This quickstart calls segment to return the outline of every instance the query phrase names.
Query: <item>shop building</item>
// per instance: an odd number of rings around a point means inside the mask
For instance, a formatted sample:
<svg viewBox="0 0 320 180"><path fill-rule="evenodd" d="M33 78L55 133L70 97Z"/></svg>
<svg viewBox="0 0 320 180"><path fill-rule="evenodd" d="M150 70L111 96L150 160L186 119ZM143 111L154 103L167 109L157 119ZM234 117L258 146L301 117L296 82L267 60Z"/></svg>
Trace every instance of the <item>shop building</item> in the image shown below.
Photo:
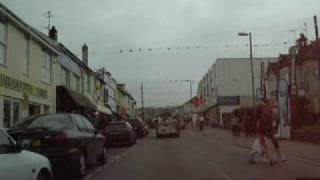
<svg viewBox="0 0 320 180"><path fill-rule="evenodd" d="M57 58L60 54L59 49L53 46L35 32L32 27L29 26L12 12L0 3L0 127L10 127L10 126L24 117L44 113L52 113L56 112L56 95L55 84L60 82L59 73L60 68L57 62Z"/></svg>

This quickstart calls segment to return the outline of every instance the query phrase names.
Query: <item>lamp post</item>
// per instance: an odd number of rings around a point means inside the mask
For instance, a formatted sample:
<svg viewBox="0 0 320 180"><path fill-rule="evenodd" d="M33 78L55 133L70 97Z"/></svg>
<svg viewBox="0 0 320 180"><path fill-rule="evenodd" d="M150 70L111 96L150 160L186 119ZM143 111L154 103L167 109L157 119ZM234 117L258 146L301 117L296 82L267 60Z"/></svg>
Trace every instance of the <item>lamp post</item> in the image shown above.
<svg viewBox="0 0 320 180"><path fill-rule="evenodd" d="M241 36L249 36L249 40L250 52L250 57L251 69L251 73L252 89L252 107L256 106L255 105L255 94L254 79L253 61L252 54L252 36L251 32L247 33L243 32L239 32L238 35Z"/></svg>

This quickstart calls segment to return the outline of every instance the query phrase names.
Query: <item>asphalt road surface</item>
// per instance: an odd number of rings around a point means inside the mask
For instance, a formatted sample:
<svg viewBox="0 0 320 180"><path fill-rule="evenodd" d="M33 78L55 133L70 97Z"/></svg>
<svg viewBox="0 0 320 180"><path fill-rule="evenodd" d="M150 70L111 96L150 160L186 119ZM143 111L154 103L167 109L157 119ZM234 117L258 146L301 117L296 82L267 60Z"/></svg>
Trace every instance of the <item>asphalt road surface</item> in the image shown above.
<svg viewBox="0 0 320 180"><path fill-rule="evenodd" d="M316 177L320 178L320 163L309 161L311 162L288 157L288 161L279 163L271 167L268 163L261 162L255 165L248 164L248 158L250 153L249 149L237 146L230 141L220 139L208 136L201 132L186 130L181 133L181 138L170 138L156 139L153 132L147 137L138 141L136 145L130 148L122 147L111 149L111 159L109 163L104 166L93 168L84 179L89 180L228 180L263 179L267 180L276 179L282 180L291 179Z"/></svg>

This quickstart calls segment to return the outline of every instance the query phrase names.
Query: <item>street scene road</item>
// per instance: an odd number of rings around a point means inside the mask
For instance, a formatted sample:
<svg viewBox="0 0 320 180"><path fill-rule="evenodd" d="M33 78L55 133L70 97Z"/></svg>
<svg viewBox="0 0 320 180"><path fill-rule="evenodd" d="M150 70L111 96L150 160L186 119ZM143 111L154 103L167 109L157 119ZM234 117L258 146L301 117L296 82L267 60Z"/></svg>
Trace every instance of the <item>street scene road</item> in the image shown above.
<svg viewBox="0 0 320 180"><path fill-rule="evenodd" d="M261 162L254 165L248 164L248 158L250 154L250 149L240 145L234 137L229 136L217 129L210 129L200 132L189 129L181 132L181 138L165 138L157 139L153 133L144 139L140 140L137 145L129 148L117 148L111 149L111 161L103 167L98 168L98 171L94 170L84 179L93 180L102 180L106 179L119 180L128 180L132 179L141 180L202 180L210 180L223 179L227 180L248 179L282 179L280 180L303 178L320 177L320 161L310 161L294 156L287 155L287 161L278 163L271 167L268 163Z"/></svg>

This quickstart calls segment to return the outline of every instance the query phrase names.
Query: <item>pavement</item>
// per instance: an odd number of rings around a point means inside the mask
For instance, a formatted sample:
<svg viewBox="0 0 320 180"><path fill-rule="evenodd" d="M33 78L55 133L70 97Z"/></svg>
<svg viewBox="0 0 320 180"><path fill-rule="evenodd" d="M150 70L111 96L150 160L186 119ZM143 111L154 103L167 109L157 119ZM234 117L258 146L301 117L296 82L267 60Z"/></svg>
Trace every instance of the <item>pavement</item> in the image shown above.
<svg viewBox="0 0 320 180"><path fill-rule="evenodd" d="M319 146L313 145L305 145L300 143L294 142L281 141L281 147L289 160L285 162L280 162L272 166L264 162L260 162L254 165L248 164L248 158L250 154L250 144L253 139L243 138L235 138L231 136L231 132L218 129L207 129L202 132L191 130L182 130L180 138L167 138L157 139L152 132L148 137L139 140L135 146L114 148L110 151L111 155L110 162L104 166L99 166L91 169L85 180L140 180L245 180L249 179L270 180L277 179L282 180L302 178L320 178L320 164L319 157L315 158L311 156L319 156L319 154L310 155L310 152L319 152ZM305 151L310 149L309 156ZM297 150L292 150L293 146Z"/></svg>

